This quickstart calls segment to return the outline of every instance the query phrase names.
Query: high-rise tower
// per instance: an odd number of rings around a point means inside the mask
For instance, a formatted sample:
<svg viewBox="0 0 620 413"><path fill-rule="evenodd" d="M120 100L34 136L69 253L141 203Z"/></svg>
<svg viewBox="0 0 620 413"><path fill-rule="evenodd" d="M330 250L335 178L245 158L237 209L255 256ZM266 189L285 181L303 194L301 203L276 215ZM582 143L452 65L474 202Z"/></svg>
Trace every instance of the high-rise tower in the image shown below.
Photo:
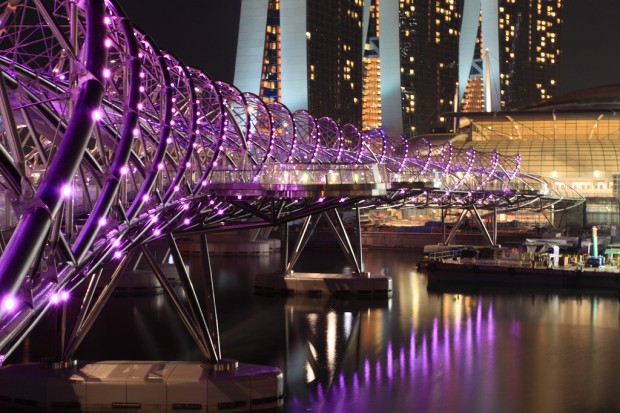
<svg viewBox="0 0 620 413"><path fill-rule="evenodd" d="M362 38L363 0L243 0L235 76L235 84L241 89L255 93L269 101L280 100L293 110L307 109L317 117L328 115L343 123L351 122L361 127L362 89Z"/></svg>
<svg viewBox="0 0 620 413"><path fill-rule="evenodd" d="M459 95L466 109L475 110L496 111L502 109L514 109L527 103L551 98L556 93L559 74L561 18L563 0L534 0L528 1L506 0L464 0L464 7L459 48ZM483 94L484 98L483 106L477 105L480 87L484 88Z"/></svg>
<svg viewBox="0 0 620 413"><path fill-rule="evenodd" d="M317 117L328 115L343 123L350 122L365 128L381 128L391 135L403 133L406 137L426 133L438 126L447 127L440 114L460 109L475 111L508 109L553 96L557 87L562 0L243 0L234 84L241 89L258 94L267 101L280 100L292 109L307 109Z"/></svg>
<svg viewBox="0 0 620 413"><path fill-rule="evenodd" d="M380 17L379 0L371 0L369 10L368 26L366 32L366 39L362 63L363 63L362 115L362 125L363 129L378 129L382 127L381 82L381 70L380 47Z"/></svg>
<svg viewBox="0 0 620 413"><path fill-rule="evenodd" d="M402 91L402 104L405 135L409 136L430 131L433 127L439 126L440 114L453 111L458 62L458 45L461 16L461 8L458 0L399 0L400 31L399 35L400 49L400 80Z"/></svg>

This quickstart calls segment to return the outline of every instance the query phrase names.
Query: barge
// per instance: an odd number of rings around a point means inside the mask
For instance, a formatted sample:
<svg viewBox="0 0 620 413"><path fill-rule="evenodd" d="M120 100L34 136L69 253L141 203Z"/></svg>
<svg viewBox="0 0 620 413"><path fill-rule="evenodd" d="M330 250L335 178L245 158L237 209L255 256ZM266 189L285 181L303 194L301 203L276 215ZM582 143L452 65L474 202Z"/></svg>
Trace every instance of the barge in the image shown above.
<svg viewBox="0 0 620 413"><path fill-rule="evenodd" d="M456 292L466 289L470 291L481 291L493 289L528 290L550 290L560 292L575 292L618 295L620 291L620 273L617 267L599 267L589 268L576 265L572 265L561 267L531 267L512 265L505 263L470 261L439 261L432 261L427 264L428 282L428 291Z"/></svg>

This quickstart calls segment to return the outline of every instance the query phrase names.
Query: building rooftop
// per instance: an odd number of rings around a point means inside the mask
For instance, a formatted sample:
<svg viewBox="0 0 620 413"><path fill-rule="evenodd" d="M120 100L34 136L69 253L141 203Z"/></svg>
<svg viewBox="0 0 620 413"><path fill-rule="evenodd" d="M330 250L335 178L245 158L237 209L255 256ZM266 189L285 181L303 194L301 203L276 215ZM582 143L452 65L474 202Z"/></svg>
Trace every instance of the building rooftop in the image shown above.
<svg viewBox="0 0 620 413"><path fill-rule="evenodd" d="M575 91L543 101L532 103L515 110L492 112L463 112L444 114L449 118L454 117L467 118L478 121L489 120L496 117L499 122L504 117L511 121L515 119L523 120L543 118L549 116L556 118L598 118L602 115L607 118L620 118L620 83Z"/></svg>

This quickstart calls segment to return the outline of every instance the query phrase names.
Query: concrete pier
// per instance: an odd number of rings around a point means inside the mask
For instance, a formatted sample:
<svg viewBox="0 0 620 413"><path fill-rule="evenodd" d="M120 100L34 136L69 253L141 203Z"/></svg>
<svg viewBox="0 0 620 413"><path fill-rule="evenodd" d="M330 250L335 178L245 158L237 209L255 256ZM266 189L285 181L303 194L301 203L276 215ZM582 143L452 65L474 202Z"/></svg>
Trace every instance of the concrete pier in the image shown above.
<svg viewBox="0 0 620 413"><path fill-rule="evenodd" d="M280 273L272 274L258 274L255 279L255 291L260 294L283 294L290 295L301 294L318 296L326 295L388 298L392 296L392 278L387 276L372 276L367 273L360 276L349 274L319 273L302 273L295 272L284 276Z"/></svg>
<svg viewBox="0 0 620 413"><path fill-rule="evenodd" d="M246 364L240 364L236 369L226 370L203 366L197 362L121 361L103 361L88 363L78 363L73 367L59 369L45 368L36 363L8 365L0 369L0 411L67 412L175 412L189 410L199 412L225 411L230 412L275 411L283 405L283 375L278 368Z"/></svg>

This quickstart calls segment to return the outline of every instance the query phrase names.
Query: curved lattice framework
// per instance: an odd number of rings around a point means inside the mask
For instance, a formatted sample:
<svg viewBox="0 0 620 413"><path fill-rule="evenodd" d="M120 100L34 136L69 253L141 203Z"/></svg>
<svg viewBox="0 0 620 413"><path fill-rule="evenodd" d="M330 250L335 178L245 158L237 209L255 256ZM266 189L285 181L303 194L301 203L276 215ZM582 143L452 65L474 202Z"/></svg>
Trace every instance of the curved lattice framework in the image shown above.
<svg viewBox="0 0 620 413"><path fill-rule="evenodd" d="M212 226L271 225L347 204L381 204L396 202L417 207L475 206L479 208L566 208L582 201L578 194L560 193L550 180L519 173L519 158L459 149L447 144L435 147L425 140L407 141L400 136L389 137L381 130L361 131L352 124L341 125L327 117L317 119L306 110L291 112L279 103L266 104L258 97L222 82L216 82L200 71L186 66L172 54L160 51L147 35L132 27L111 1L9 0L0 3L0 168L2 235L0 239L0 354L8 354L58 297L58 292L75 290L79 284L97 275L105 262L122 261L127 253L153 240L181 231L208 231ZM213 356L211 346L205 346L206 357Z"/></svg>

